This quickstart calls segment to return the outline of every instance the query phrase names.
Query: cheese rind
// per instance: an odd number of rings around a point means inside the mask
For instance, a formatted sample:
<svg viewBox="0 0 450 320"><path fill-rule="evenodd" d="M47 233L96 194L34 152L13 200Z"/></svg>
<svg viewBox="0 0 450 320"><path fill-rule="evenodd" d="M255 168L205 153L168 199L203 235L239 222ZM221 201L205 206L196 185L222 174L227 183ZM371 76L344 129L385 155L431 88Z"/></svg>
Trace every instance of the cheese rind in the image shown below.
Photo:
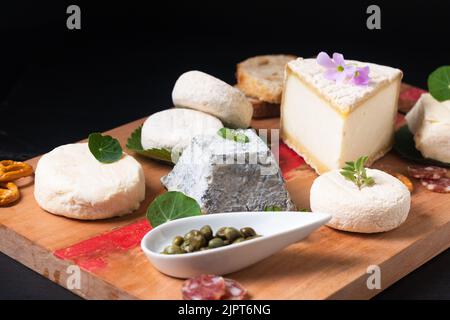
<svg viewBox="0 0 450 320"><path fill-rule="evenodd" d="M422 154L425 157L443 162L450 163L450 101L439 102L428 93L421 95L414 107L410 110L406 116L408 127L414 136L416 147Z"/></svg>
<svg viewBox="0 0 450 320"><path fill-rule="evenodd" d="M249 143L240 143L225 139L217 135L205 135L194 137L189 147L185 149L172 171L161 179L162 184L170 191L180 191L193 198L198 202L204 213L214 213L240 211L261 211L270 206L276 206L285 211L295 209L287 191L278 165L267 145L257 136L253 130L237 130L249 137Z"/></svg>
<svg viewBox="0 0 450 320"><path fill-rule="evenodd" d="M373 169L366 169L367 175L371 177L375 180L375 184L369 187L365 186L360 189L352 182L344 178L338 170L328 172L315 179L310 191L310 204L313 212L326 212L331 214L332 218L327 225L335 229L354 232L369 233L388 231L398 227L406 220L410 209L411 199L408 189L396 178L382 171Z"/></svg>
<svg viewBox="0 0 450 320"><path fill-rule="evenodd" d="M141 140L142 145L145 150L154 148L161 149L165 149L171 151L174 149L181 152L187 147L194 136L201 134L214 134L223 126L220 120L213 116L196 110L176 108L172 108L153 114L147 118L142 127Z"/></svg>
<svg viewBox="0 0 450 320"><path fill-rule="evenodd" d="M354 85L347 82L338 82L324 78L324 68L317 64L316 59L305 59L299 58L288 63L287 68L297 75L304 83L308 85L320 96L336 109L343 114L348 114L378 92L383 87L402 78L402 74L401 70L391 67L353 60L346 60L346 64L358 67L368 66L370 69L370 81L368 85L362 86Z"/></svg>
<svg viewBox="0 0 450 320"><path fill-rule="evenodd" d="M241 91L231 86L223 81L203 72L197 71L190 71L181 75L176 82L172 92L173 103L177 107L194 109L200 111L210 114L220 119L227 127L234 128L246 128L250 126L253 110L252 105Z"/></svg>
<svg viewBox="0 0 450 320"><path fill-rule="evenodd" d="M100 163L89 151L87 143L71 144L61 146L42 156L38 163L35 173L35 183L34 196L40 207L51 213L77 219L92 220L124 215L138 209L141 201L145 199L145 179L141 165L132 157L125 154L120 160L108 164Z"/></svg>
<svg viewBox="0 0 450 320"><path fill-rule="evenodd" d="M306 162L320 174L335 169L343 167L347 161L351 161L362 156L369 156L368 166L389 151L393 144L394 128L401 77L401 70L370 64L372 81L366 86L359 86L347 83L338 83L324 78L323 69L312 59L298 59L287 64L284 92L281 108L281 137L285 143L304 158ZM348 63L362 63L354 61Z"/></svg>

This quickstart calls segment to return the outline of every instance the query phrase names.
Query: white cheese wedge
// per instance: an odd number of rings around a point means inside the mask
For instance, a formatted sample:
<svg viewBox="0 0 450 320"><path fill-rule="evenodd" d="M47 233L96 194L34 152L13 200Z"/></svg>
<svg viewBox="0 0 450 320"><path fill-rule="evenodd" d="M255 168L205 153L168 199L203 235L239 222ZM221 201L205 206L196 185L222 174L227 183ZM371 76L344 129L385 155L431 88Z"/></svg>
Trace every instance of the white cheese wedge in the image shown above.
<svg viewBox="0 0 450 320"><path fill-rule="evenodd" d="M366 169L367 175L371 177L375 180L375 184L371 186L365 186L360 189L352 182L346 179L340 174L339 170L334 170L326 173L315 179L310 191L310 204L313 212L325 212L331 214L332 218L327 225L335 229L354 232L369 233L388 231L398 227L406 220L410 209L411 200L410 193L404 184L394 177L382 171L373 169Z"/></svg>
<svg viewBox="0 0 450 320"><path fill-rule="evenodd" d="M221 121L215 117L199 111L188 109L174 108L155 113L147 118L143 125L141 133L141 142L144 149L164 149L170 152L174 150L178 153L182 152L189 144L193 137L200 134L216 134L219 129L223 127Z"/></svg>
<svg viewBox="0 0 450 320"><path fill-rule="evenodd" d="M286 69L285 84L281 108L281 136L285 143L300 155L320 174L335 169L343 167L346 161L351 161L362 156L369 156L368 165L388 152L392 146L397 105L402 72L394 68L356 61L347 61L347 63L359 66L370 66L370 79L369 85L360 86L345 82L340 83L324 78L324 69L313 59L304 59L300 58L288 63Z"/></svg>
<svg viewBox="0 0 450 320"><path fill-rule="evenodd" d="M198 71L190 71L181 75L176 82L172 94L173 103L177 107L195 109L212 115L220 119L227 127L234 128L246 128L250 126L250 122L253 114L253 107L246 97L242 92L219 79L205 73Z"/></svg>
<svg viewBox="0 0 450 320"><path fill-rule="evenodd" d="M133 157L124 154L122 158L114 163L106 164L100 162L90 153L87 143L71 144L61 146L42 156L38 163L35 173L35 185L34 196L40 207L51 213L77 219L92 220L124 215L138 209L141 201L145 199L145 179L142 167Z"/></svg>
<svg viewBox="0 0 450 320"><path fill-rule="evenodd" d="M414 135L416 147L422 154L425 157L443 162L450 163L450 100L442 102L437 101L428 93L420 95L421 96L415 105L406 116L407 123L410 130Z"/></svg>

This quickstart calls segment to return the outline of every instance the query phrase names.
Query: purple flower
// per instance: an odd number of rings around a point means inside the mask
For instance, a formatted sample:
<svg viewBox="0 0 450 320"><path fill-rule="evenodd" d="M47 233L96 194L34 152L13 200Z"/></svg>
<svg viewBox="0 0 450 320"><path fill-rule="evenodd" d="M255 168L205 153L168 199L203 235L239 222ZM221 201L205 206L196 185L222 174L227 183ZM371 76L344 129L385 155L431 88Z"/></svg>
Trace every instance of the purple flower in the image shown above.
<svg viewBox="0 0 450 320"><path fill-rule="evenodd" d="M317 57L317 63L326 69L324 76L327 80L333 80L339 82L343 81L352 75L348 68L345 64L345 61L343 55L338 53L334 53L332 60L327 53L321 51Z"/></svg>
<svg viewBox="0 0 450 320"><path fill-rule="evenodd" d="M332 59L328 54L324 52L320 52L316 59L317 63L326 69L324 73L324 77L329 80L333 80L338 82L342 82L349 79L351 83L355 85L366 85L370 82L369 71L370 71L368 66L364 67L357 67L353 65L347 65L342 54L336 53L333 54Z"/></svg>
<svg viewBox="0 0 450 320"><path fill-rule="evenodd" d="M369 73L370 71L369 66L367 66L360 68L356 68L354 72L353 71L353 76L351 80L353 84L358 85L366 85L368 84L370 80Z"/></svg>

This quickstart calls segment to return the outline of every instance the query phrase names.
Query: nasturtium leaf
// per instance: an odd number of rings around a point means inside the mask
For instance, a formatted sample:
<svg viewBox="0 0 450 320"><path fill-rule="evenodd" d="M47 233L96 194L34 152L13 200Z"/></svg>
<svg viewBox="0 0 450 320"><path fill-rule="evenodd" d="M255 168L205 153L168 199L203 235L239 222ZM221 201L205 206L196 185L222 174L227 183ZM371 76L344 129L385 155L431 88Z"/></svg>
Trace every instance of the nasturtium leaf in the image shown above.
<svg viewBox="0 0 450 320"><path fill-rule="evenodd" d="M140 126L131 134L127 141L126 147L131 150L143 156L162 161L170 163L173 163L172 158L171 151L163 148L144 149L141 142L141 136L142 126Z"/></svg>
<svg viewBox="0 0 450 320"><path fill-rule="evenodd" d="M450 167L450 163L445 163L423 157L419 150L416 149L415 145L414 136L410 131L407 125L405 125L398 130L395 134L395 138L394 149L397 153L406 159L416 163L420 163L426 165L434 165L444 167Z"/></svg>
<svg viewBox="0 0 450 320"><path fill-rule="evenodd" d="M243 143L247 143L250 141L248 136L242 133L240 133L236 130L224 127L224 128L219 129L217 133L220 136L225 139L230 140L237 142Z"/></svg>
<svg viewBox="0 0 450 320"><path fill-rule="evenodd" d="M430 74L428 78L428 88L430 93L436 100L441 101L445 101L450 99L450 66L442 66L437 69Z"/></svg>
<svg viewBox="0 0 450 320"><path fill-rule="evenodd" d="M97 160L103 163L111 163L117 161L121 158L123 153L122 149L118 140L108 135L104 135L104 136L100 133L91 133L88 138L88 145L89 149L94 156Z"/></svg>
<svg viewBox="0 0 450 320"><path fill-rule="evenodd" d="M166 222L182 218L200 215L202 210L196 200L185 195L184 193L176 191L169 191L155 198L149 206L147 210L146 216L153 228Z"/></svg>

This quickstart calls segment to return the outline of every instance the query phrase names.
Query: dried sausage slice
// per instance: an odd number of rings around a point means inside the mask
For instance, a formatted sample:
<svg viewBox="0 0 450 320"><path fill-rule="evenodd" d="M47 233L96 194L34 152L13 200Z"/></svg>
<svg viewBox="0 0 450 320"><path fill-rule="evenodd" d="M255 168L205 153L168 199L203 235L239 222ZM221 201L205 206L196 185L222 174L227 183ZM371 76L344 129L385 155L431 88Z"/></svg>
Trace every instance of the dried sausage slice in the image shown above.
<svg viewBox="0 0 450 320"><path fill-rule="evenodd" d="M231 279L225 278L225 295L221 298L224 300L243 300L247 294L247 290L240 284L236 281Z"/></svg>
<svg viewBox="0 0 450 320"><path fill-rule="evenodd" d="M200 275L200 276L186 280L183 284L181 291L184 300L220 300L225 294L225 282L223 277L212 275Z"/></svg>
<svg viewBox="0 0 450 320"><path fill-rule="evenodd" d="M447 170L444 168L442 168L434 166L425 166L427 167L419 166L408 166L408 171L411 176L418 179L434 179L434 180L442 178L446 176Z"/></svg>
<svg viewBox="0 0 450 320"><path fill-rule="evenodd" d="M426 187L429 190L434 192L443 193L450 193L450 178L442 178L438 179L421 179L421 181L422 185Z"/></svg>

